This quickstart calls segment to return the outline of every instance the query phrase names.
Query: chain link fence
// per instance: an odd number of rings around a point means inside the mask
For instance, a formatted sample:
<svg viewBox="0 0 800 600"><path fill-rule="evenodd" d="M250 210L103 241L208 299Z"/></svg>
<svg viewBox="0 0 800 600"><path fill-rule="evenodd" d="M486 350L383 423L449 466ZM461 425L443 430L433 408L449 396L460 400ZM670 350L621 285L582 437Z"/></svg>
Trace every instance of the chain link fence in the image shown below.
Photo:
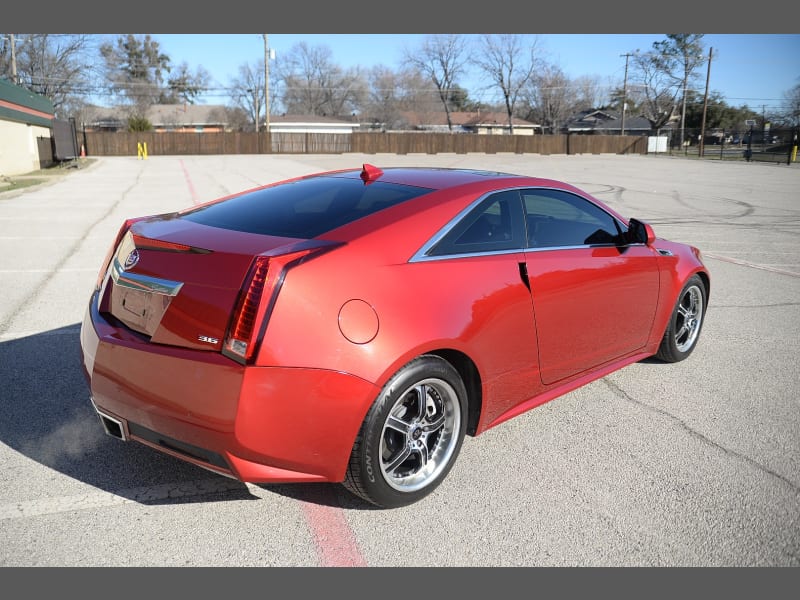
<svg viewBox="0 0 800 600"><path fill-rule="evenodd" d="M674 130L668 133L668 153L672 155L681 155L723 160L755 161L791 164L797 161L799 128L748 127L748 128L727 130L723 129L707 131L701 141L701 130L687 128L683 133L683 145L680 141L680 130Z"/></svg>

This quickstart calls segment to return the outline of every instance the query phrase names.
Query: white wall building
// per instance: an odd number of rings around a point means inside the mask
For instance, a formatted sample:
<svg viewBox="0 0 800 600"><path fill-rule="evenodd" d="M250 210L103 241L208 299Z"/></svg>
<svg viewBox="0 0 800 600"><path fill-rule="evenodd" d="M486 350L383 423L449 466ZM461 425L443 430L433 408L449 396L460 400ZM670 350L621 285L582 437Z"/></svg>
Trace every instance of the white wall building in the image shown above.
<svg viewBox="0 0 800 600"><path fill-rule="evenodd" d="M37 170L52 163L52 124L54 116L53 103L45 97L31 92L4 79L0 79L0 175L13 176Z"/></svg>

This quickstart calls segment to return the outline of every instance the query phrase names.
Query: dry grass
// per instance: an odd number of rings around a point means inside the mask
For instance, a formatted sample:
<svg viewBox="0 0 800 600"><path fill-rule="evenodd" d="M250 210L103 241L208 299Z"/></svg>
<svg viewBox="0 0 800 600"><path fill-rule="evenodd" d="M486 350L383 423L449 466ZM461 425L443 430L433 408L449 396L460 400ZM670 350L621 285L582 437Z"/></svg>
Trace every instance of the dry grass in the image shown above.
<svg viewBox="0 0 800 600"><path fill-rule="evenodd" d="M81 158L74 161L56 165L47 168L35 170L27 173L9 176L0 174L0 194L20 190L31 187L53 182L59 178L67 176L76 169L86 168L97 159L89 158Z"/></svg>

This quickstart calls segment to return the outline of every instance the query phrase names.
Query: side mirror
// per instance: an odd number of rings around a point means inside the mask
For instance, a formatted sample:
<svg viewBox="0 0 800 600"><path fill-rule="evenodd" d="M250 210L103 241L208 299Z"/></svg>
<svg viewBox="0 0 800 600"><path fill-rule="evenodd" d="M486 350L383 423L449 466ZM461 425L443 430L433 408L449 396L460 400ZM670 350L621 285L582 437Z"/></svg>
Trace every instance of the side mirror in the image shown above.
<svg viewBox="0 0 800 600"><path fill-rule="evenodd" d="M628 243L641 243L650 246L655 242L656 237L653 228L648 224L634 218L629 219L628 236Z"/></svg>

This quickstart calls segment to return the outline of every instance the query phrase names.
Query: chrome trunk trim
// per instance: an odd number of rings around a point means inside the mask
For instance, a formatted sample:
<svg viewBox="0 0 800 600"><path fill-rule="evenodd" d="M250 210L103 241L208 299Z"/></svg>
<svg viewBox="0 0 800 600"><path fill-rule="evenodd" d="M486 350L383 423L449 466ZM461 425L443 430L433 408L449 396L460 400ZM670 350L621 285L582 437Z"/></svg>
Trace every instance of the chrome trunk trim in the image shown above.
<svg viewBox="0 0 800 600"><path fill-rule="evenodd" d="M173 297L177 295L184 283L144 275L127 272L115 256L113 262L111 272L111 277L115 284L137 290Z"/></svg>

